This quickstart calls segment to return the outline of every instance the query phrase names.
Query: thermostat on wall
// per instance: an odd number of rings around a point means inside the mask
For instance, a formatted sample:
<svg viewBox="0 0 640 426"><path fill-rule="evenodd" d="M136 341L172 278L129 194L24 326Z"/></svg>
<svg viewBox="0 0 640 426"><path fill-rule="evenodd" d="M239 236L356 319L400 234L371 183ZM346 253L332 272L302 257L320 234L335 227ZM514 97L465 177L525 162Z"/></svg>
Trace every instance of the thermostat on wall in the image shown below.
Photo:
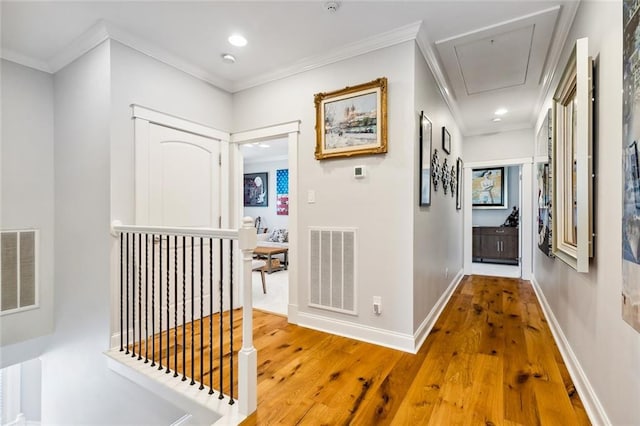
<svg viewBox="0 0 640 426"><path fill-rule="evenodd" d="M364 178L366 174L366 171L365 166L355 166L354 169L354 177L357 178Z"/></svg>

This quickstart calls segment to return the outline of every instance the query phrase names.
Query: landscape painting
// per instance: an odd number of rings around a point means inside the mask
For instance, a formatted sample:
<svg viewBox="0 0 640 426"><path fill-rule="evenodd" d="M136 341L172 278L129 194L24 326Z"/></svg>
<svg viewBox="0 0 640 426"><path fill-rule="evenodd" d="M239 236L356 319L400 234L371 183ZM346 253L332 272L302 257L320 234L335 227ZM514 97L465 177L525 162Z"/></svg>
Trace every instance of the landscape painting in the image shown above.
<svg viewBox="0 0 640 426"><path fill-rule="evenodd" d="M387 153L386 106L386 77L367 83L328 93L320 93L315 95L316 114L316 130L317 136L315 158L320 159L367 154Z"/></svg>

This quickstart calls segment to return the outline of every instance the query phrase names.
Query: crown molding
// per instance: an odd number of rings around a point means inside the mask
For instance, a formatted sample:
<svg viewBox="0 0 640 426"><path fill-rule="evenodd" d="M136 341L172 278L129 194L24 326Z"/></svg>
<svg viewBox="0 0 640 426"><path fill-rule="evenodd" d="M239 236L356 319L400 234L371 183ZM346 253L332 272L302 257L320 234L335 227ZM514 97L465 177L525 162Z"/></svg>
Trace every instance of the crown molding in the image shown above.
<svg viewBox="0 0 640 426"><path fill-rule="evenodd" d="M98 45L108 39L114 40L135 50L228 92L233 93L273 81L281 79L357 56L415 39L423 22L416 22L381 34L348 44L329 53L308 57L289 66L260 76L233 83L229 80L218 77L203 68L194 65L159 47L135 35L104 20L100 20L71 43L55 55L48 61L41 61L3 49L0 54L5 59L49 73L55 73Z"/></svg>
<svg viewBox="0 0 640 426"><path fill-rule="evenodd" d="M248 89L257 86L321 67L360 55L415 39L423 22L419 21L378 35L345 45L326 54L317 55L306 58L296 62L288 67L256 77L237 82L232 87L232 93Z"/></svg>
<svg viewBox="0 0 640 426"><path fill-rule="evenodd" d="M546 102L551 90L551 85L555 77L558 70L558 65L561 58L562 52L566 43L581 1L577 0L574 2L566 2L562 7L562 12L556 24L554 37L552 35L552 42L548 51L546 67L541 78L542 87L538 98L532 112L531 126L536 130L542 120L540 114Z"/></svg>
<svg viewBox="0 0 640 426"><path fill-rule="evenodd" d="M231 91L232 85L230 81L219 77L213 74L201 67L194 65L175 55L129 32L107 22L107 32L110 38L133 49L150 57L166 64L228 92Z"/></svg>
<svg viewBox="0 0 640 426"><path fill-rule="evenodd" d="M54 56L48 61L41 61L4 49L0 53L2 58L49 73L56 73L89 51L108 39L116 41L150 57L229 92L231 88L231 82L225 79L220 78L200 67L193 65L171 53L104 20L100 20Z"/></svg>
<svg viewBox="0 0 640 426"><path fill-rule="evenodd" d="M449 85L445 75L440 65L440 62L431 41L422 25L415 38L418 47L431 71L438 86L440 92L463 136L467 136L467 129L457 103L451 92L448 89Z"/></svg>
<svg viewBox="0 0 640 426"><path fill-rule="evenodd" d="M6 48L2 48L0 51L0 58L31 68L47 73L52 73L48 63L44 61L39 60L26 55L21 54Z"/></svg>
<svg viewBox="0 0 640 426"><path fill-rule="evenodd" d="M106 24L103 20L99 21L65 47L51 58L48 63L52 73L57 72L71 63L109 38Z"/></svg>

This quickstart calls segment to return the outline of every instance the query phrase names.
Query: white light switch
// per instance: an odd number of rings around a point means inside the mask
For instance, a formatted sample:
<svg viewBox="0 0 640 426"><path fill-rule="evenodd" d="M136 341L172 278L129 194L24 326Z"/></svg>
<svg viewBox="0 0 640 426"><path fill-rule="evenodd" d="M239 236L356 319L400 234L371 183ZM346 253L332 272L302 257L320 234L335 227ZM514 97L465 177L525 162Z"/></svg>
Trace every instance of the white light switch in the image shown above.
<svg viewBox="0 0 640 426"><path fill-rule="evenodd" d="M315 190L308 190L307 198L308 204L315 203Z"/></svg>

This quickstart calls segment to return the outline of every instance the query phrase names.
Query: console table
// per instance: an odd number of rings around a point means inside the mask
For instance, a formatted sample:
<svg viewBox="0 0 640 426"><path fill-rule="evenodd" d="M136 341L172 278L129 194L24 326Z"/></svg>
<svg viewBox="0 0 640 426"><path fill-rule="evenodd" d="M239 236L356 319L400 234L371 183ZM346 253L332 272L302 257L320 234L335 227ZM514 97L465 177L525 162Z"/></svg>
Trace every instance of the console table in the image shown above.
<svg viewBox="0 0 640 426"><path fill-rule="evenodd" d="M481 227L473 227L473 237L472 256L474 262L499 263L518 264L519 258L519 227Z"/></svg>

